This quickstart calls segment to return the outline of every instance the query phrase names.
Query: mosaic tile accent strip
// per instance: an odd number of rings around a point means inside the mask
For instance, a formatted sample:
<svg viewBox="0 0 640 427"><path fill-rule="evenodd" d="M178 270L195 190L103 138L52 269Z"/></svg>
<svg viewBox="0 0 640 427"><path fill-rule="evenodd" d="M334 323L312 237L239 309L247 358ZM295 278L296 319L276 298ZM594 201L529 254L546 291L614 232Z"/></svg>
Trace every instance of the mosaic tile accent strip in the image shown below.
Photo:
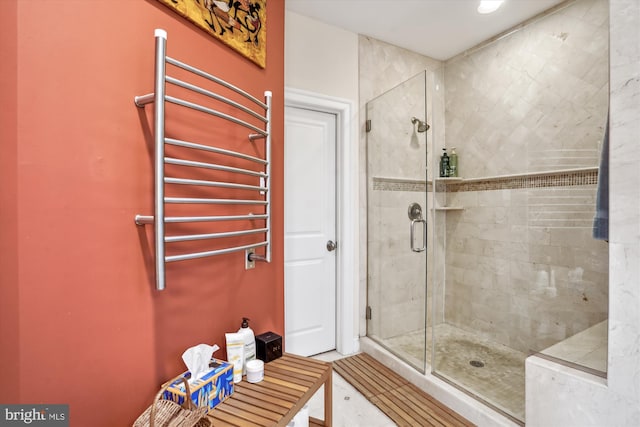
<svg viewBox="0 0 640 427"><path fill-rule="evenodd" d="M500 190L507 189L547 188L586 185L597 185L598 168L552 172L541 174L537 173L529 175L471 179L449 183L437 182L436 187L437 191L459 192ZM419 180L377 177L373 177L373 191L411 191L416 192L433 191L432 183Z"/></svg>
<svg viewBox="0 0 640 427"><path fill-rule="evenodd" d="M570 171L552 172L543 175L539 174L525 176L492 178L488 179L468 180L458 183L454 183L446 185L447 192L476 191L484 191L510 189L546 188L585 185L593 185L597 184L598 169L590 169ZM437 189L442 190L438 184Z"/></svg>
<svg viewBox="0 0 640 427"><path fill-rule="evenodd" d="M373 191L402 191L419 192L432 191L432 183L421 180L415 180L396 178L373 177Z"/></svg>

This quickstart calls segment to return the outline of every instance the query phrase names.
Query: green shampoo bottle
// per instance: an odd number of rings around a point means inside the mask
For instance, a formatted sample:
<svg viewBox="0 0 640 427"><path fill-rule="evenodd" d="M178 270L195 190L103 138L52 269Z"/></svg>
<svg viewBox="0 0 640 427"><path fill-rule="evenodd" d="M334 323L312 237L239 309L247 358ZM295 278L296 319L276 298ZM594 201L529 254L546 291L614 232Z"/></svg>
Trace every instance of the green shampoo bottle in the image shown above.
<svg viewBox="0 0 640 427"><path fill-rule="evenodd" d="M449 160L449 170L450 172L448 176L453 177L458 177L459 175L458 160L458 156L455 150L455 147L453 147L452 150Z"/></svg>

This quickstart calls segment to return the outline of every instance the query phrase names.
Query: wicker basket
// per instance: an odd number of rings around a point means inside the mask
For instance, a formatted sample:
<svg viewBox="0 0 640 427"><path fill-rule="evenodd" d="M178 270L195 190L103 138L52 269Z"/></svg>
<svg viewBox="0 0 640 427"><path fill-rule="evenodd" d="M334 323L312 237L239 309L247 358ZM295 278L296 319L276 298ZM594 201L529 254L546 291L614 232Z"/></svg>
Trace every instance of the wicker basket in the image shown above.
<svg viewBox="0 0 640 427"><path fill-rule="evenodd" d="M211 421L206 417L207 411L207 407L198 408L192 403L190 388L187 380L182 375L164 384L156 396L153 403L140 415L133 425L133 427L211 427ZM166 399L160 399L163 393L176 379L180 379L184 382L187 396L183 405L177 403Z"/></svg>

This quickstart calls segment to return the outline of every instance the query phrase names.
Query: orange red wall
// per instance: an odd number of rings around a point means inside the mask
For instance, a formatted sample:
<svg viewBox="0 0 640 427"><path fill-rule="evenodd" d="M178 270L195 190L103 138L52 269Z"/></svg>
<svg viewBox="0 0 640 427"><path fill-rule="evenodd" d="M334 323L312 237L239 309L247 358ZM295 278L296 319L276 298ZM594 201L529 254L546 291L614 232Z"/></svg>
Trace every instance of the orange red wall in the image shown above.
<svg viewBox="0 0 640 427"><path fill-rule="evenodd" d="M201 343L224 343L224 333L238 330L242 316L250 317L255 333L271 330L284 335L283 268L283 195L284 1L267 2L267 68L260 68L155 0L108 0L72 1L4 0L0 17L2 137L0 163L0 278L0 403L69 403L71 426L129 426L151 401L160 384L185 369L180 356L186 348ZM150 229L134 225L135 214L153 214L152 162L147 128L151 105L140 111L133 105L133 97L153 91L154 28L168 30L168 54L206 70L262 98L264 90L273 91L272 136L273 262L245 272L242 253L171 264L167 274L167 290L158 293L154 286ZM224 358L224 349L215 355Z"/></svg>

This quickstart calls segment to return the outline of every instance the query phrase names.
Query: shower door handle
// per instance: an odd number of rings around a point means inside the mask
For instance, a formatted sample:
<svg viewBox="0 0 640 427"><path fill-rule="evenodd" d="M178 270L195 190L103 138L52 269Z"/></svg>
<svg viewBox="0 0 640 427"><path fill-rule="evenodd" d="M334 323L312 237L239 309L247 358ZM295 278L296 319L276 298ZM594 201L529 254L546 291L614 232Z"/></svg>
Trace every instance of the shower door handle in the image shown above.
<svg viewBox="0 0 640 427"><path fill-rule="evenodd" d="M427 230L426 224L426 220L422 219L415 219L411 221L410 230L410 246L412 251L418 253L422 252L426 250ZM415 228L417 223L422 223L423 233L423 238L422 247L415 247L414 244Z"/></svg>

